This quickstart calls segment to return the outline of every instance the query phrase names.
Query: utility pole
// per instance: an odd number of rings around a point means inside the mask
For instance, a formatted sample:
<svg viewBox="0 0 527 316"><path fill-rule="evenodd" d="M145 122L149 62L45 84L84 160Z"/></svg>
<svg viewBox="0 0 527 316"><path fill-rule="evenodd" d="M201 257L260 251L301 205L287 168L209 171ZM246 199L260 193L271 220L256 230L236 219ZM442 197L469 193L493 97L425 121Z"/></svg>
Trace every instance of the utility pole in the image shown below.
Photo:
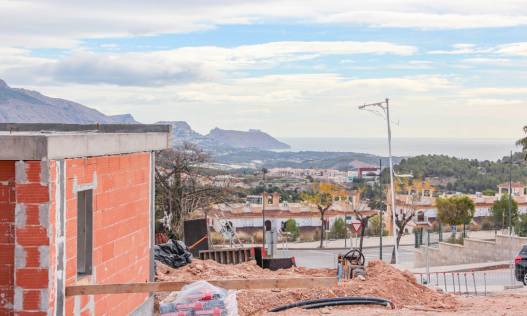
<svg viewBox="0 0 527 316"><path fill-rule="evenodd" d="M379 205L380 225L380 235L379 254L379 258L382 262L383 256L383 230L384 232L383 225L383 219L382 200L382 196L383 190L381 178L382 164L382 159L379 159L379 201L380 201Z"/></svg>
<svg viewBox="0 0 527 316"><path fill-rule="evenodd" d="M389 106L389 100L387 97L385 100L377 103L366 104L359 106L359 109L365 109L369 107L377 107L383 110L387 122L388 142L389 157L390 177L391 204L393 232L394 246L394 263L398 264L397 234L396 219L395 215L396 209L395 198L394 175L393 165L392 148L391 139L392 141L391 130L391 126Z"/></svg>
<svg viewBox="0 0 527 316"><path fill-rule="evenodd" d="M511 150L510 154L509 173L509 190L508 209L508 221L509 235L512 236L512 167L513 153Z"/></svg>
<svg viewBox="0 0 527 316"><path fill-rule="evenodd" d="M263 181L264 189L262 195L262 234L262 250L265 251L265 235L266 231L265 222L265 207L267 203L267 199L266 190L267 189L266 184L266 177L267 169L263 168L262 167Z"/></svg>
<svg viewBox="0 0 527 316"><path fill-rule="evenodd" d="M512 251L512 174L513 154L512 149L510 153L509 172L509 189L508 210L508 216L509 236L510 242L509 255L512 259L513 256ZM511 259L510 270L510 281L512 287L513 285L513 262Z"/></svg>

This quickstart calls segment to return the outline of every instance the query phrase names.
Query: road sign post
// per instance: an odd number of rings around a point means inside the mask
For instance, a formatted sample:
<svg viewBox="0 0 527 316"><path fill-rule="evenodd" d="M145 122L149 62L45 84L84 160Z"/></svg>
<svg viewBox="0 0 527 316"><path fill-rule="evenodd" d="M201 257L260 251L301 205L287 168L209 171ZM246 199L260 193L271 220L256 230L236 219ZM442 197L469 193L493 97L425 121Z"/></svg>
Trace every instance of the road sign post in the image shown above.
<svg viewBox="0 0 527 316"><path fill-rule="evenodd" d="M356 239L356 246L358 243L358 235L362 227L362 222L360 221L355 220L351 222L351 224L352 228L355 233Z"/></svg>

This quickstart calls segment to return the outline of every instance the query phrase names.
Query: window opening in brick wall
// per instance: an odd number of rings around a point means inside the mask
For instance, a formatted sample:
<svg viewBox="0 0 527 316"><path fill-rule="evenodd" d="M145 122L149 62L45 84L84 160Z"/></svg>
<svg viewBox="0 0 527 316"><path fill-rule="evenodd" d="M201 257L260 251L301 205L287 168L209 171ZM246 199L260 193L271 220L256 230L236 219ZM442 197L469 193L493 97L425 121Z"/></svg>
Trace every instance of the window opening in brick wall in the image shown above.
<svg viewBox="0 0 527 316"><path fill-rule="evenodd" d="M85 190L77 193L77 248L77 275L91 275L92 271L92 258L93 236L93 190Z"/></svg>

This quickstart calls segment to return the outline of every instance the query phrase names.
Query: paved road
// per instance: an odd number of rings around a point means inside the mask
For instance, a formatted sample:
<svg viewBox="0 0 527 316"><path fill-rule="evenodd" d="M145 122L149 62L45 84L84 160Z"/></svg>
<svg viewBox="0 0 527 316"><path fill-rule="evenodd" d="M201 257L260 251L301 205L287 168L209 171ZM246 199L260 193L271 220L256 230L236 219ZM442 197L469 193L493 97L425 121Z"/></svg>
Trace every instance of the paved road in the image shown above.
<svg viewBox="0 0 527 316"><path fill-rule="evenodd" d="M309 268L336 268L338 254L345 253L345 250L337 250L315 249L310 250L291 249L287 250L279 250L277 255L280 257L295 257L297 265ZM399 249L399 254L400 266L409 268L412 267L414 258L414 248L411 246L401 246ZM364 250L364 254L366 258L366 261L375 259L379 259L379 248L369 248ZM383 247L383 260L388 263L390 259L393 247L386 246L388 247Z"/></svg>

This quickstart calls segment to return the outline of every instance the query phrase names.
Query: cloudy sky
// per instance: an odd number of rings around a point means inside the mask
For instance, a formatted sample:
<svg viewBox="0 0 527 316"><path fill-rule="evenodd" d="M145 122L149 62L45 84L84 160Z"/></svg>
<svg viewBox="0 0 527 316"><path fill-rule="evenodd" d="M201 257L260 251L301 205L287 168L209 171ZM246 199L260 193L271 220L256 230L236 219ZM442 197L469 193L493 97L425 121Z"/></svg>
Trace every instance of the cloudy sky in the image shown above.
<svg viewBox="0 0 527 316"><path fill-rule="evenodd" d="M293 1L204 0L182 1L86 1L0 0L0 77L12 86L34 89L48 95L77 101L108 114L131 113L140 121L147 123L163 120L185 120L201 133L217 126L230 129L259 128L281 137L297 136L383 137L386 133L381 118L372 113L358 110L358 105L390 98L393 107L394 133L397 137L518 138L527 122L527 6L525 0L483 0L405 1L383 0L355 1Z"/></svg>

